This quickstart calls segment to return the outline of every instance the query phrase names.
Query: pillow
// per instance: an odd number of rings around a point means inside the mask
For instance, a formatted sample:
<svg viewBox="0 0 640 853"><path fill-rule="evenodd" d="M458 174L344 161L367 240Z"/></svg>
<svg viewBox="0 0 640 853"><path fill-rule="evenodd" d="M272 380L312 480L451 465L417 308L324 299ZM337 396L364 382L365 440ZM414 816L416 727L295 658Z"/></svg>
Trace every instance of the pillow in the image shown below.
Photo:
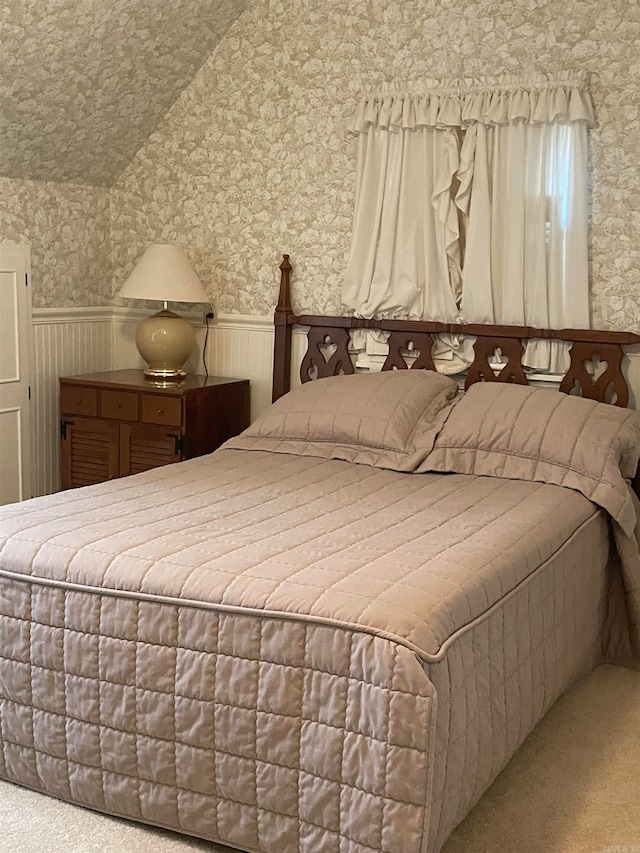
<svg viewBox="0 0 640 853"><path fill-rule="evenodd" d="M431 449L436 434L443 424L448 407L459 390L454 380L432 371L418 369L342 375L314 380L299 386L278 400L242 434L226 443L224 447L262 450L343 460L402 471L412 471Z"/></svg>
<svg viewBox="0 0 640 853"><path fill-rule="evenodd" d="M635 476L640 448L640 418L635 411L583 398L526 386L500 383L475 383L452 410L429 455L420 466L421 471L457 472L551 483L575 489L602 507L631 535L636 525L635 509L629 485L623 479Z"/></svg>

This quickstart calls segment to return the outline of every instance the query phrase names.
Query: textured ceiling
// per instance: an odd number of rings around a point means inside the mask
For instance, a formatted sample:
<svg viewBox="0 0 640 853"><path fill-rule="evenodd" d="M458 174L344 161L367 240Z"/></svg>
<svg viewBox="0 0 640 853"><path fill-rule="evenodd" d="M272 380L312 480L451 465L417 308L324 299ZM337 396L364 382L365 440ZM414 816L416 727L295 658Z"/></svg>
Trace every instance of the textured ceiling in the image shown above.
<svg viewBox="0 0 640 853"><path fill-rule="evenodd" d="M111 185L186 86L230 25L242 11L247 0L0 0L0 176L24 179Z"/></svg>

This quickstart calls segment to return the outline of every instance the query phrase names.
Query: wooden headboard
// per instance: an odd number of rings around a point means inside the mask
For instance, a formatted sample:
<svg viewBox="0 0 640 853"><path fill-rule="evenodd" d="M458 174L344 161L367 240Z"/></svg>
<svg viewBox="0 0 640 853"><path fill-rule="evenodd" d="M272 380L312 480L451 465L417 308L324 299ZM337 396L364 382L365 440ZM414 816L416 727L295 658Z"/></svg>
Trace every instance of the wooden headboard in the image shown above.
<svg viewBox="0 0 640 853"><path fill-rule="evenodd" d="M349 353L350 329L378 330L389 333L388 353L382 369L408 368L402 351L412 350L419 353L411 367L436 370L431 353L434 335L441 333L461 334L475 337L474 351L475 357L466 374L465 388L478 381L494 381L530 384L521 363L524 348L523 341L531 339L559 340L571 343L569 368L561 381L559 390L565 393L573 392L601 402L612 402L619 406L627 406L629 399L629 387L622 371L623 347L640 344L640 336L633 333L568 329L556 330L538 329L526 326L507 326L472 324L451 324L428 321L369 319L336 316L294 315L291 304L290 275L292 268L289 257L286 253L280 266L281 274L279 297L274 317L275 337L273 384L273 402L290 390L292 329L294 325L307 326L307 350L300 367L301 382L333 375L355 373L355 368ZM489 359L498 348L508 360L497 374L490 366ZM586 367L596 359L607 366L595 379ZM335 348L330 358L326 358L322 351L328 344Z"/></svg>

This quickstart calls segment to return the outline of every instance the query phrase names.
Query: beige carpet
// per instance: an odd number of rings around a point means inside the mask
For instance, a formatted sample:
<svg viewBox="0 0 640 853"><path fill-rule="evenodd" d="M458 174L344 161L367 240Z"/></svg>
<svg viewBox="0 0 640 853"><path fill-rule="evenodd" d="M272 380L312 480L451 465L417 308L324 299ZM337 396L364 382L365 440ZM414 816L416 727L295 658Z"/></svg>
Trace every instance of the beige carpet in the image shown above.
<svg viewBox="0 0 640 853"><path fill-rule="evenodd" d="M562 698L551 710L444 848L442 853L640 853L640 671L602 665L586 681ZM106 817L0 782L0 852L7 853L185 853L190 850L229 853L227 848Z"/></svg>

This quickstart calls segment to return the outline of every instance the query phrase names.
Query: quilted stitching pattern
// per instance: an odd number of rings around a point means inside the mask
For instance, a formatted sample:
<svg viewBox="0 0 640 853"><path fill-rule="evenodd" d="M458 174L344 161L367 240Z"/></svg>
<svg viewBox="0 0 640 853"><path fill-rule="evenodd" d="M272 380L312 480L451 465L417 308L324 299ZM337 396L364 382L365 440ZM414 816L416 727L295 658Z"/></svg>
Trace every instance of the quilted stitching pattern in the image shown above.
<svg viewBox="0 0 640 853"><path fill-rule="evenodd" d="M0 571L16 575L0 578L0 775L99 809L266 853L367 853L433 853L496 771L491 752L507 757L531 722L518 723L521 705L533 700L533 718L592 656L595 618L591 599L576 606L569 592L585 583L600 594L603 569L595 553L608 550L605 521L581 495L555 487L468 477L410 476L347 464L223 450L212 457L0 511ZM515 698L508 718L481 696L488 672L491 690ZM586 547L561 547L574 530L593 526L599 535L576 539ZM547 605L536 584L560 578ZM167 490L170 483L172 519L182 534L167 533ZM513 524L519 538L514 560L504 555L513 543ZM562 634L558 628L570 613L576 629ZM510 664L496 669L494 649ZM73 588L86 582L97 589Z"/></svg>
<svg viewBox="0 0 640 853"><path fill-rule="evenodd" d="M0 774L56 796L108 812L177 829L254 850L288 853L295 851L342 851L346 842L352 850L417 851L421 850L433 692L413 654L385 640L326 626L212 611L166 603L108 596L4 579L0 610Z"/></svg>
<svg viewBox="0 0 640 853"><path fill-rule="evenodd" d="M424 667L436 690L438 705L433 804L429 849L439 850L455 826L465 817L535 725L567 687L584 678L601 659L602 626L608 595L608 579L616 570L613 564L606 569L610 549L606 517L595 516L572 543L572 548L535 575L498 608L457 639L442 660Z"/></svg>
<svg viewBox="0 0 640 853"><path fill-rule="evenodd" d="M240 436L231 439L226 446L238 449L252 449L344 460L397 470L412 471L431 449L436 434L444 422L449 405L458 392L458 384L452 379L428 370L395 370L324 378L296 388L280 399Z"/></svg>
<svg viewBox="0 0 640 853"><path fill-rule="evenodd" d="M573 491L545 485L495 479L429 475L411 476L346 463L225 449L212 456L150 471L137 477L35 501L16 510L0 508L0 566L46 578L244 608L300 614L389 634L428 656L437 656L444 640L493 604L551 555L595 511L593 505ZM167 525L167 487L171 488L171 524Z"/></svg>
<svg viewBox="0 0 640 853"><path fill-rule="evenodd" d="M433 450L421 466L424 470L451 471L550 483L576 489L608 511L631 537L636 524L636 513L630 491L623 479L635 476L640 450L640 418L635 411L563 394L550 394L545 390L502 383L476 383L451 412L435 443Z"/></svg>
<svg viewBox="0 0 640 853"><path fill-rule="evenodd" d="M279 400L245 432L249 436L272 437L286 439L333 441L362 444L374 448L404 451L418 420L432 409L439 411L444 404L457 395L458 387L454 380L432 371L388 371L331 377L301 385Z"/></svg>

